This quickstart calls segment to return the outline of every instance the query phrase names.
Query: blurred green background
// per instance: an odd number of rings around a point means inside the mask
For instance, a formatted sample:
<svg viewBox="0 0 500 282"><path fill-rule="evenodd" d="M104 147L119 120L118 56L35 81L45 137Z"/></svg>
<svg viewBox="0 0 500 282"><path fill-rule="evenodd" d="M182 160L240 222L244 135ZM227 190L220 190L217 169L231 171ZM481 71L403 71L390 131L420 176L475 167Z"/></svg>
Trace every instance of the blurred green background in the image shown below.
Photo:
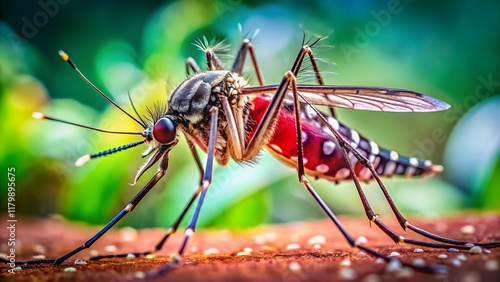
<svg viewBox="0 0 500 282"><path fill-rule="evenodd" d="M143 146L90 162L78 169L73 164L80 156L135 141L135 137L103 134L53 122L36 120L31 117L33 110L74 122L113 130L136 131L142 130L92 90L56 53L60 48L68 52L87 77L125 108L131 110L127 97L129 91L140 113L157 101L165 101L169 92L185 78L185 59L191 55L203 66L203 55L192 43L200 37L227 39L235 53L241 41L238 24L242 25L244 33L261 29L254 41L256 51L266 82L276 84L292 64L301 45L302 35L300 24L310 33L330 36L323 44L336 46L316 50L319 57L336 64L322 64L328 84L380 86L412 89L441 99L452 105L451 111L435 113L385 113L339 110L340 119L382 146L444 165L445 173L436 177L421 179L390 179L385 182L403 213L431 216L469 209L500 210L500 128L498 124L500 111L500 6L497 1L425 1L375 1L285 1L281 2L226 0L188 1L43 1L2 1L0 28L0 162L2 171L1 200L2 215L6 212L7 167L16 167L16 216L44 217L56 213L73 220L97 224L105 224L132 198L153 174L156 168L145 174L136 186L129 186L142 162ZM240 165L232 162L227 168L216 167L214 179L200 218L200 227L222 227L241 228L266 223L275 223L323 218L322 212L296 179L296 173L265 152L257 165ZM172 151L169 172L132 214L119 224L137 227L170 226L199 182L196 168L184 140ZM364 212L352 183L348 182L335 185L326 181L314 181L314 185L336 213L364 217ZM377 186L373 184L363 185L376 212L391 220L390 211Z"/></svg>

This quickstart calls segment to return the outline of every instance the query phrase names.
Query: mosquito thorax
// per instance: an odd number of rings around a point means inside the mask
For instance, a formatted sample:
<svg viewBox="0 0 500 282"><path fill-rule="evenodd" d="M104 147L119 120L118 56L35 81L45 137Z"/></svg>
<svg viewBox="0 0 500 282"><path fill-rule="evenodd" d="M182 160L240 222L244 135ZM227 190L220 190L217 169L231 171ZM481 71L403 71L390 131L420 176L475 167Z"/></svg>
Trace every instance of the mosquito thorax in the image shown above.
<svg viewBox="0 0 500 282"><path fill-rule="evenodd" d="M169 103L168 109L169 114L177 115L187 120L193 124L200 122L205 116L209 107L214 106L220 106L219 95L227 96L229 101L233 104L242 99L235 99L231 97L239 93L239 89L247 85L246 81L235 73L227 71L209 71L197 74L187 79L181 84L171 93ZM244 105L243 101L237 103Z"/></svg>
<svg viewBox="0 0 500 282"><path fill-rule="evenodd" d="M213 87L219 84L224 79L228 72L229 71L207 71L209 72L200 73L188 78L171 93L168 108L170 113L184 118L194 124L198 123L203 117L204 110L208 106Z"/></svg>
<svg viewBox="0 0 500 282"><path fill-rule="evenodd" d="M218 95L223 95L227 97L229 102L232 107L239 108L243 108L248 100L245 95L240 95L240 89L248 85L247 81L242 77L236 73L230 72L226 75L225 79L220 82L219 85L215 86L212 91L214 99Z"/></svg>

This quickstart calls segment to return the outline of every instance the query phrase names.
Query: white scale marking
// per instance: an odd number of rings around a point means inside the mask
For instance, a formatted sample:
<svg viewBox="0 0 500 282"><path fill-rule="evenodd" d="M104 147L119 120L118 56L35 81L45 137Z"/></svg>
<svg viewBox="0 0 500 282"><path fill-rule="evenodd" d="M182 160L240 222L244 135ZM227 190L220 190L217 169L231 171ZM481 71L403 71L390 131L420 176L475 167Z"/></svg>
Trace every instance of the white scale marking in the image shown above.
<svg viewBox="0 0 500 282"><path fill-rule="evenodd" d="M337 131L338 131L340 127L339 123L336 119L332 117L328 117L327 120L330 125Z"/></svg>
<svg viewBox="0 0 500 282"><path fill-rule="evenodd" d="M327 156L331 155L334 151L336 147L336 146L335 142L328 140L323 143L323 147L322 149L324 154Z"/></svg>
<svg viewBox="0 0 500 282"><path fill-rule="evenodd" d="M416 171L416 167L418 167L419 163L417 158L412 157L412 158L409 159L409 162L410 166L408 166L405 172L405 175L410 176L414 175L414 174Z"/></svg>
<svg viewBox="0 0 500 282"><path fill-rule="evenodd" d="M278 146L274 144L271 144L270 147L277 152L281 154L282 153L282 149Z"/></svg>
<svg viewBox="0 0 500 282"><path fill-rule="evenodd" d="M308 105L305 107L306 115L309 119L315 119L317 118L317 114L311 106Z"/></svg>
<svg viewBox="0 0 500 282"><path fill-rule="evenodd" d="M371 175L371 173L369 169L365 167L364 168L363 167L359 173L359 176L358 177L362 180L366 180L370 179Z"/></svg>
<svg viewBox="0 0 500 282"><path fill-rule="evenodd" d="M371 150L374 155L378 155L380 152L378 145L375 142L371 141L370 142Z"/></svg>
<svg viewBox="0 0 500 282"><path fill-rule="evenodd" d="M329 171L329 166L325 164L321 164L316 167L316 171L323 174Z"/></svg>
<svg viewBox="0 0 500 282"><path fill-rule="evenodd" d="M350 143L353 148L357 148L360 141L360 137L358 132L352 129L350 131L352 140L354 141Z"/></svg>
<svg viewBox="0 0 500 282"><path fill-rule="evenodd" d="M414 175L415 171L416 171L415 167L411 166L408 166L405 172L406 177L407 176L411 176Z"/></svg>
<svg viewBox="0 0 500 282"><path fill-rule="evenodd" d="M390 159L393 161L398 161L399 157L398 153L394 151L391 151L390 154Z"/></svg>
<svg viewBox="0 0 500 282"><path fill-rule="evenodd" d="M394 172L396 168L396 162L392 161L389 161L386 165L385 169L383 173L383 175L387 175L388 176L393 175Z"/></svg>
<svg viewBox="0 0 500 282"><path fill-rule="evenodd" d="M307 141L308 137L306 133L304 132L302 132L302 138L301 136L302 142L303 143L305 143Z"/></svg>
<svg viewBox="0 0 500 282"><path fill-rule="evenodd" d="M335 178L339 180L341 180L347 178L349 176L350 172L348 168L343 168L339 169L335 175Z"/></svg>
<svg viewBox="0 0 500 282"><path fill-rule="evenodd" d="M370 154L368 158L369 162L373 164L376 156L372 154Z"/></svg>
<svg viewBox="0 0 500 282"><path fill-rule="evenodd" d="M373 166L375 170L376 170L378 166L380 163L380 157L378 156L377 155L372 163Z"/></svg>
<svg viewBox="0 0 500 282"><path fill-rule="evenodd" d="M291 160L297 163L298 163L298 156L294 156L290 157ZM303 159L303 164L305 165L308 161L308 159L304 158Z"/></svg>

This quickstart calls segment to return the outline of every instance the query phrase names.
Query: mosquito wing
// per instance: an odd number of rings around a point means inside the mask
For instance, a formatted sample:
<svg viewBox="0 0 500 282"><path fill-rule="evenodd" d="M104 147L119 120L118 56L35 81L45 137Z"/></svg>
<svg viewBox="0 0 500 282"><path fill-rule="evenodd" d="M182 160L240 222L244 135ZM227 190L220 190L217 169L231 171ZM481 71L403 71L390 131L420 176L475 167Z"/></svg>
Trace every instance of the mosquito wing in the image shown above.
<svg viewBox="0 0 500 282"><path fill-rule="evenodd" d="M333 107L357 109L364 110L394 112L429 112L445 110L450 107L447 103L427 95L412 91L400 89L371 87L343 86L303 85L298 85L297 88L301 98L307 100L310 104L323 105ZM269 86L251 87L242 89L243 94L272 93L277 90L278 85L267 85ZM289 91L288 95L292 98L292 93Z"/></svg>

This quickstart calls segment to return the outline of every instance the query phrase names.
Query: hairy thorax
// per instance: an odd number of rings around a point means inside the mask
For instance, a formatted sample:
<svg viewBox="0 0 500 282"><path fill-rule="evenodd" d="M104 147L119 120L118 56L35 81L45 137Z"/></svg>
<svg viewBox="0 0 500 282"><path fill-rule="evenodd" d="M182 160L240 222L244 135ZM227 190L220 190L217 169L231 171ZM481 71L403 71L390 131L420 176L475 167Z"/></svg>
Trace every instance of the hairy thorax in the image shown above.
<svg viewBox="0 0 500 282"><path fill-rule="evenodd" d="M240 95L240 89L247 85L246 79L234 73L227 71L209 71L189 77L171 93L167 115L177 115L185 121L181 124L181 128L189 140L199 145L202 150L206 152L208 147L210 128L210 109L215 106L219 108L217 136L215 150L215 158L220 165L227 165L232 157L231 153L232 140L229 138L228 127L226 116L229 114L233 115L238 126L244 131L244 125L248 117L248 98L244 95ZM220 97L226 97L230 105L231 113L225 112L221 104Z"/></svg>

